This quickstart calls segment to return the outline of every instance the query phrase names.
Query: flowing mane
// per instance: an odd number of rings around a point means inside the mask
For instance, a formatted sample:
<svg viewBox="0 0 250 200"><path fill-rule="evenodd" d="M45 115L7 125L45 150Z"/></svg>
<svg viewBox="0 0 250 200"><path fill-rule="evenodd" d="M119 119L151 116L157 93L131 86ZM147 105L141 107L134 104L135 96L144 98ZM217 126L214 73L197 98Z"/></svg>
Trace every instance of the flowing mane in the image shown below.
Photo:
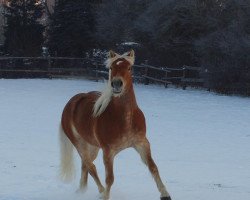
<svg viewBox="0 0 250 200"><path fill-rule="evenodd" d="M106 88L103 90L101 94L96 101L93 108L93 117L97 117L101 115L104 112L108 105L110 101L112 96L112 92L110 84L110 81L108 81Z"/></svg>
<svg viewBox="0 0 250 200"><path fill-rule="evenodd" d="M97 117L101 115L104 112L108 105L111 99L112 95L112 91L110 78L111 72L110 68L115 61L119 59L124 59L130 63L132 66L134 63L135 59L134 55L132 58L129 54L129 52L127 52L121 55L117 54L118 53L111 52L112 55L108 58L107 58L105 62L104 61L106 68L110 69L109 70L109 79L106 85L106 88L102 91L100 96L99 97L96 101L93 108L93 117Z"/></svg>

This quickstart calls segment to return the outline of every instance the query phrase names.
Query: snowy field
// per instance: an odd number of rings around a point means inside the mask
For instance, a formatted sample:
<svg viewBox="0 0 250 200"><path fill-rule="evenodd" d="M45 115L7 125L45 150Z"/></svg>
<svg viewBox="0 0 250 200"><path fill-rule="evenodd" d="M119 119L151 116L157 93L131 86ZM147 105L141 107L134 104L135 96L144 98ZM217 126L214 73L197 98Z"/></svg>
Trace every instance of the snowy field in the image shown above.
<svg viewBox="0 0 250 200"><path fill-rule="evenodd" d="M138 103L145 114L147 122L148 134L152 149L153 156L159 168L162 179L166 183L173 200L250 200L250 98L223 96L200 90L189 89L185 91L172 88L168 89L158 86L135 85L135 89ZM76 157L77 177L71 184L62 183L58 178L59 158L58 129L61 113L66 102L76 93L102 89L103 83L79 80L41 80L0 80L0 200L98 200L98 191L91 177L89 181L88 190L85 194L75 194L80 176L80 165L78 157ZM119 153L115 161L115 181L111 194L112 200L159 200L159 194L151 176L137 154L132 148ZM104 184L104 169L100 152L98 158L95 162L102 181Z"/></svg>

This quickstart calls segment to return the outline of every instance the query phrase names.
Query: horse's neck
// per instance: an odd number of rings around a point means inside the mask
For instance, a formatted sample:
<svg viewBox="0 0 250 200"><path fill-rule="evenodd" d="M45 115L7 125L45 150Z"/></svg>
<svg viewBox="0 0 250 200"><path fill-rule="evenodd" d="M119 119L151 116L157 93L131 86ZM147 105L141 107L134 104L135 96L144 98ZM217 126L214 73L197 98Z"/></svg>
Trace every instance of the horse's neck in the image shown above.
<svg viewBox="0 0 250 200"><path fill-rule="evenodd" d="M120 107L126 110L126 111L130 111L134 110L137 106L137 104L133 88L133 86L131 86L121 97L117 98L113 97L112 101L114 105L115 106Z"/></svg>

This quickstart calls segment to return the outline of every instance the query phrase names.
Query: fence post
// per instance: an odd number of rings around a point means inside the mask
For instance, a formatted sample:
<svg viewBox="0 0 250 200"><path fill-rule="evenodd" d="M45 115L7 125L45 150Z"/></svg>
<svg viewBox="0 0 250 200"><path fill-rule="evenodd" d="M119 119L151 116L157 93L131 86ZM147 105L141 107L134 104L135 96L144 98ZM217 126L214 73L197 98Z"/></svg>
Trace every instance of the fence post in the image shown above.
<svg viewBox="0 0 250 200"><path fill-rule="evenodd" d="M149 84L149 79L147 78L148 74L148 65L147 67L148 63L148 60L145 60L145 70L144 75L145 77L144 84L147 85Z"/></svg>
<svg viewBox="0 0 250 200"><path fill-rule="evenodd" d="M95 62L95 78L97 83L98 81L98 74L99 76L98 71L98 64L99 63Z"/></svg>
<svg viewBox="0 0 250 200"><path fill-rule="evenodd" d="M48 71L48 75L49 79L52 79L51 68L51 60L50 56L47 56L48 64L48 69L47 69Z"/></svg>
<svg viewBox="0 0 250 200"><path fill-rule="evenodd" d="M165 84L164 85L166 89L168 86L167 78L168 76L168 71L166 71L165 74Z"/></svg>
<svg viewBox="0 0 250 200"><path fill-rule="evenodd" d="M250 85L248 83L247 87L247 91L246 95L249 96L250 96Z"/></svg>
<svg viewBox="0 0 250 200"><path fill-rule="evenodd" d="M186 82L184 80L186 77L186 68L187 67L183 66L183 70L182 83L182 89L185 90L186 88Z"/></svg>

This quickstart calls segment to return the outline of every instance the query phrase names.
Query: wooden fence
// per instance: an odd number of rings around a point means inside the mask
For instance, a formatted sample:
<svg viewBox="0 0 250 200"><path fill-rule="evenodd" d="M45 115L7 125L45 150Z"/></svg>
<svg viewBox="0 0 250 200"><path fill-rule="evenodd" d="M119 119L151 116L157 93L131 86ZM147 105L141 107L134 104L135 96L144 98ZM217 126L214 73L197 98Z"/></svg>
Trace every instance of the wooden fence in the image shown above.
<svg viewBox="0 0 250 200"><path fill-rule="evenodd" d="M108 79L108 70L101 61L90 59L77 58L59 57L0 57L0 78L54 78L77 77L85 77L93 79L97 81L104 78ZM179 68L159 67L153 66L146 63L139 64L135 64L133 68L133 77L136 82L140 82L147 85L153 83L157 83L162 84L166 87L170 84L181 86L184 90L188 85L199 86L203 86L203 79L199 78L200 72L200 68L195 67L185 66Z"/></svg>

